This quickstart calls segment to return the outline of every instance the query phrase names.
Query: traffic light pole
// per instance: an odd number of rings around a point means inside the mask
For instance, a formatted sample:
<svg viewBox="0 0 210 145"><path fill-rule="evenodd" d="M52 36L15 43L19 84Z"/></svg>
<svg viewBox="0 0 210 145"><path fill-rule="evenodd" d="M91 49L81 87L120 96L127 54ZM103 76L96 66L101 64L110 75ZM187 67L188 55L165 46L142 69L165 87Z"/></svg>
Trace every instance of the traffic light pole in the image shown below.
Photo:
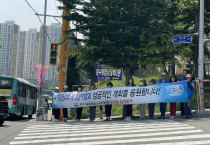
<svg viewBox="0 0 210 145"><path fill-rule="evenodd" d="M58 82L59 92L63 92L63 88L65 84L65 75L67 67L66 64L66 58L65 54L67 50L67 43L65 39L66 38L65 36L65 32L68 31L69 27L69 21L67 21L63 19L62 20L62 25L61 38L60 55L59 71L58 76ZM61 107L60 112L60 120L63 120L63 110ZM63 15L66 15L67 13L66 9L65 11L66 6L67 5L63 4L64 9L63 10Z"/></svg>

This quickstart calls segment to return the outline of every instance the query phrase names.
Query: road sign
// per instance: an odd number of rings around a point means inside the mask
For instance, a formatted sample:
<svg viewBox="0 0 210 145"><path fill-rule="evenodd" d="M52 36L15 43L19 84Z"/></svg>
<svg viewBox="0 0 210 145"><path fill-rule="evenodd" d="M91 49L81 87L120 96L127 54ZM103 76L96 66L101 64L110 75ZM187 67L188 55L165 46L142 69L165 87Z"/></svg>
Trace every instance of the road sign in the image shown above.
<svg viewBox="0 0 210 145"><path fill-rule="evenodd" d="M181 43L190 43L191 42L193 38L189 35L190 36L184 36L174 37L172 40L174 44Z"/></svg>
<svg viewBox="0 0 210 145"><path fill-rule="evenodd" d="M122 69L118 69L114 68L113 69L109 67L107 67L104 65L96 65L95 68L95 79L103 79L107 78L111 80L122 80Z"/></svg>

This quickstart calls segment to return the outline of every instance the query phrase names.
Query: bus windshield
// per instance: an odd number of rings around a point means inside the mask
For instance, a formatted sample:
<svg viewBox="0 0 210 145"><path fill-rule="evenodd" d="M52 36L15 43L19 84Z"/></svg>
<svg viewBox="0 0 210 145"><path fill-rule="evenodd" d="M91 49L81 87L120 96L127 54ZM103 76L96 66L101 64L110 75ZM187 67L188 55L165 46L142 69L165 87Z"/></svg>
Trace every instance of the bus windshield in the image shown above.
<svg viewBox="0 0 210 145"><path fill-rule="evenodd" d="M7 78L0 78L0 89L12 89L13 85L13 79Z"/></svg>

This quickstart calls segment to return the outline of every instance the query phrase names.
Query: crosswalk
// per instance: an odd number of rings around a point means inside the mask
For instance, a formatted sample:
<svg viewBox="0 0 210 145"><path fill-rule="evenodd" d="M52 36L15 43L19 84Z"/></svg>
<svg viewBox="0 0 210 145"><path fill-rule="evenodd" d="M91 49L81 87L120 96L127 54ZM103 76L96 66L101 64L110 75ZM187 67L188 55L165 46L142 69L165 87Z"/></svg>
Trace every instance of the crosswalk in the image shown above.
<svg viewBox="0 0 210 145"><path fill-rule="evenodd" d="M148 120L144 121L122 121L100 122L95 122L91 123L87 122L55 123L51 122L39 124L33 124L29 125L14 138L14 140L9 144L14 145L25 145L29 144L44 145L91 145L123 144L124 145L130 144L131 145L140 144L144 144L148 145L152 144L167 145L172 145L176 144L179 145L188 144L192 145L196 144L210 144L210 134L206 134L201 130L195 128L195 127L175 121L169 120Z"/></svg>

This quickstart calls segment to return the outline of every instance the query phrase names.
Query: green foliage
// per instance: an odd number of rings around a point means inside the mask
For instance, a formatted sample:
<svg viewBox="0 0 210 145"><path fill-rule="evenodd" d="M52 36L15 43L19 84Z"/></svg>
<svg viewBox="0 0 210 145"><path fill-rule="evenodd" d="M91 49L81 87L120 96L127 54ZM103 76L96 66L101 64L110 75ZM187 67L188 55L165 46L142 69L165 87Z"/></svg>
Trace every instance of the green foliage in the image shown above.
<svg viewBox="0 0 210 145"><path fill-rule="evenodd" d="M73 58L68 59L68 66L67 75L66 84L69 88L70 91L72 91L72 90L71 86L77 84L75 85L79 85L80 81L79 79L80 79L79 75L79 71L80 70L76 69L76 57L71 57Z"/></svg>
<svg viewBox="0 0 210 145"><path fill-rule="evenodd" d="M73 57L76 57L76 68L84 71L88 73L89 77L93 79L94 68L95 64L105 64L114 68L123 68L125 74L123 81L119 82L119 86L124 86L126 83L126 78L134 74L134 71L140 69L150 69L154 74L158 69L156 68L161 67L164 71L166 67L166 63L171 62L178 63L177 56L181 57L182 60L189 62L193 60L197 64L197 53L195 48L197 40L195 36L192 44L183 44L173 45L171 39L177 35L195 33L197 25L197 20L196 20L199 8L199 0L128 0L90 0L90 2L82 0L62 0L67 5L66 10L71 13L64 15L63 18L73 22L74 26L67 33L69 38L76 42L77 46L69 50L74 53ZM205 0L206 4L205 21L210 22L209 12L210 8L210 1ZM205 34L209 33L209 23L205 24ZM101 87L106 87L107 80L103 80L101 83ZM80 33L85 37L81 38L77 38L75 33ZM139 78L134 78L136 85L139 83ZM123 108L117 107L114 113ZM205 49L205 55L209 54L207 49ZM111 81L116 85L118 81ZM147 78L147 82L152 78L153 77Z"/></svg>
<svg viewBox="0 0 210 145"><path fill-rule="evenodd" d="M161 65L164 71L166 62L173 62L178 63L178 62L175 56L181 56L186 61L190 61L194 59L194 44L182 44L174 46L171 41L172 37L176 35L194 33L195 13L200 5L198 0L190 1L192 0L163 0L159 1L155 0L133 0L129 1L125 0L118 1L114 0L92 0L88 2L81 0L67 0L62 1L67 5L66 10L70 12L70 13L62 17L65 19L70 20L74 23L75 27L72 27L68 32L69 39L75 40L76 44L81 44L71 50L77 58L77 68L88 72L89 76L93 79L94 67L96 63L101 64L105 64L115 68L123 68L127 77L133 74L135 70L149 68L152 66L154 69ZM77 38L75 33L79 33L83 34L84 38ZM206 12L206 16L210 13Z"/></svg>

